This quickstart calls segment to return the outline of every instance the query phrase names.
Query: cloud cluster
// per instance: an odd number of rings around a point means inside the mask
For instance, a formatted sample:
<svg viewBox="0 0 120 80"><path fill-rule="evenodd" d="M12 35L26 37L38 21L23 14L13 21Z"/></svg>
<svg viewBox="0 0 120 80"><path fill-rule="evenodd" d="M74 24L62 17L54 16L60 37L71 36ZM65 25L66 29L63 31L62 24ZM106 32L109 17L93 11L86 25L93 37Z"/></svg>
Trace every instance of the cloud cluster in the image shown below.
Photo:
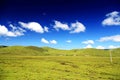
<svg viewBox="0 0 120 80"><path fill-rule="evenodd" d="M38 33L41 33L48 32L48 27L46 27L42 28L42 27L39 23L35 22L23 23L25 22L18 22L22 27L28 29L32 31L34 31Z"/></svg>
<svg viewBox="0 0 120 80"><path fill-rule="evenodd" d="M39 33L49 32L49 28L45 26L46 27L42 27L39 23L35 22L30 22L26 23L22 22L17 22L21 25L19 27L17 26L12 25L14 24L9 24L9 28L12 30L7 30L9 29L5 26L3 25L0 25L0 36L14 37L21 36L25 34L23 33L27 31L24 29L26 29Z"/></svg>
<svg viewBox="0 0 120 80"><path fill-rule="evenodd" d="M30 22L26 23L22 22L18 22L20 26L18 27L17 25L17 27L12 24L9 25L9 27L13 30L8 30L8 28L6 26L2 25L0 25L0 36L2 36L15 37L24 35L24 32L26 32L25 28L26 29L33 31L37 33L40 33L49 32L49 28L45 26L43 28L39 23L35 22ZM62 23L59 21L55 21L55 25L52 27L58 31L60 30L58 29L67 30L71 32L69 33L75 33L84 32L85 31L85 27L82 23L78 22L74 23L71 23L71 25L69 28L68 24L64 23ZM56 44L56 42L55 41L51 41L51 43Z"/></svg>
<svg viewBox="0 0 120 80"><path fill-rule="evenodd" d="M15 37L24 35L24 31L25 33L26 31L19 27L13 26L11 23L9 26L13 29L10 31L8 30L6 26L2 25L0 25L0 36L6 36L11 37Z"/></svg>
<svg viewBox="0 0 120 80"><path fill-rule="evenodd" d="M54 21L54 23L55 23L53 27L58 31L60 30L58 29L66 30L70 30L69 26L65 23L61 23L60 21Z"/></svg>
<svg viewBox="0 0 120 80"><path fill-rule="evenodd" d="M106 17L108 17L101 22L103 23L101 24L110 26L113 25L120 25L120 13L117 11L113 11L113 12L106 14Z"/></svg>
<svg viewBox="0 0 120 80"><path fill-rule="evenodd" d="M48 41L47 39L43 38L41 38L41 42L47 44L57 44L57 41L56 40L52 40Z"/></svg>
<svg viewBox="0 0 120 80"><path fill-rule="evenodd" d="M120 35L114 35L112 36L101 37L99 40L96 41L102 42L111 41L116 42L120 42ZM96 49L110 49L119 48L120 46L118 46L110 45L106 47L102 46L97 46Z"/></svg>
<svg viewBox="0 0 120 80"><path fill-rule="evenodd" d="M86 40L88 41L84 41L81 43L86 44L94 44L94 41L92 40Z"/></svg>
<svg viewBox="0 0 120 80"><path fill-rule="evenodd" d="M74 23L71 23L70 28L69 25L67 23L63 23L59 21L54 21L54 23L55 23L53 27L54 27L54 30L55 28L58 32L60 30L58 29L70 31L70 33L77 33L84 32L86 28L85 27L82 23L78 22L78 21Z"/></svg>
<svg viewBox="0 0 120 80"><path fill-rule="evenodd" d="M109 41L120 42L120 35L116 35L112 36L109 36L103 37L98 40L100 42Z"/></svg>
<svg viewBox="0 0 120 80"><path fill-rule="evenodd" d="M82 44L87 44L87 46L83 48L94 48L91 46L95 43L94 42L93 40L85 40L87 41L83 41Z"/></svg>

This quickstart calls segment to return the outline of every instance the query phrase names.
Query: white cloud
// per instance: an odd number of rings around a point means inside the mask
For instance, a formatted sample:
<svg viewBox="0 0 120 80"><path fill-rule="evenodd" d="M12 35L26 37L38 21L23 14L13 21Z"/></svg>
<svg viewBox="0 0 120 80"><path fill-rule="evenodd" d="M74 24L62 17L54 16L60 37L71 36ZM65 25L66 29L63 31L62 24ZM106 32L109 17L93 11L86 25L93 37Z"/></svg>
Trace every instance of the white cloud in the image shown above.
<svg viewBox="0 0 120 80"><path fill-rule="evenodd" d="M42 42L46 44L49 44L49 41L44 38L42 38L41 41Z"/></svg>
<svg viewBox="0 0 120 80"><path fill-rule="evenodd" d="M51 40L50 43L53 44L57 44L57 41L55 40Z"/></svg>
<svg viewBox="0 0 120 80"><path fill-rule="evenodd" d="M105 47L101 46L97 46L96 49L105 49Z"/></svg>
<svg viewBox="0 0 120 80"><path fill-rule="evenodd" d="M28 22L30 23L19 22L19 24L23 27L32 31L34 31L38 33L44 33L44 30L40 24L36 22Z"/></svg>
<svg viewBox="0 0 120 80"><path fill-rule="evenodd" d="M11 27L13 31L17 29L17 27L16 27L11 24L9 26Z"/></svg>
<svg viewBox="0 0 120 80"><path fill-rule="evenodd" d="M66 30L70 30L69 26L65 23L61 23L60 21L55 21L54 20L55 24L53 27L58 31L60 30L58 29Z"/></svg>
<svg viewBox="0 0 120 80"><path fill-rule="evenodd" d="M76 23L71 23L71 29L70 33L77 33L84 32L86 28L85 27L83 24L77 21Z"/></svg>
<svg viewBox="0 0 120 80"><path fill-rule="evenodd" d="M9 26L12 28L12 32L16 35L19 36L24 35L24 32L27 32L25 30L19 27L13 26L15 25L10 24Z"/></svg>
<svg viewBox="0 0 120 80"><path fill-rule="evenodd" d="M84 41L81 43L86 44L94 44L94 41L92 40L86 40L88 41Z"/></svg>
<svg viewBox="0 0 120 80"><path fill-rule="evenodd" d="M49 28L45 26L44 29L45 32L49 32Z"/></svg>
<svg viewBox="0 0 120 80"><path fill-rule="evenodd" d="M6 35L8 33L8 29L3 25L0 25L0 35Z"/></svg>
<svg viewBox="0 0 120 80"><path fill-rule="evenodd" d="M12 28L12 31L20 30L18 31L22 32L27 32L25 30L19 27L13 26L15 25L10 24L9 26Z"/></svg>
<svg viewBox="0 0 120 80"><path fill-rule="evenodd" d="M0 25L0 36L6 36L11 37L15 37L24 35L25 30L22 29L18 27L18 28L14 26L11 24L10 23L10 27L12 28L12 31L9 31L4 25Z"/></svg>
<svg viewBox="0 0 120 80"><path fill-rule="evenodd" d="M70 40L65 41L68 43L69 43L73 42Z"/></svg>
<svg viewBox="0 0 120 80"><path fill-rule="evenodd" d="M57 44L57 41L56 40L52 40L48 41L47 39L43 38L41 40L42 43L49 44Z"/></svg>
<svg viewBox="0 0 120 80"><path fill-rule="evenodd" d="M10 31L9 31L4 35L3 36L13 37L17 37L18 36L14 33Z"/></svg>
<svg viewBox="0 0 120 80"><path fill-rule="evenodd" d="M97 40L101 42L108 41L120 42L120 35L115 35L114 36L110 36L99 38L101 39Z"/></svg>
<svg viewBox="0 0 120 80"><path fill-rule="evenodd" d="M103 23L101 24L110 26L113 25L120 25L120 13L118 11L114 11L112 12L107 14L106 17L108 17L101 22Z"/></svg>
<svg viewBox="0 0 120 80"><path fill-rule="evenodd" d="M118 46L111 45L107 47L110 49L112 49L119 48L119 46Z"/></svg>
<svg viewBox="0 0 120 80"><path fill-rule="evenodd" d="M92 45L89 44L85 47L83 48L93 48Z"/></svg>
<svg viewBox="0 0 120 80"><path fill-rule="evenodd" d="M55 23L53 27L58 31L59 31L59 29L63 30L67 30L71 32L69 33L77 33L84 32L86 28L85 27L82 23L78 22L78 21L74 23L71 23L70 28L69 25L65 23L61 23L60 21L55 21Z"/></svg>

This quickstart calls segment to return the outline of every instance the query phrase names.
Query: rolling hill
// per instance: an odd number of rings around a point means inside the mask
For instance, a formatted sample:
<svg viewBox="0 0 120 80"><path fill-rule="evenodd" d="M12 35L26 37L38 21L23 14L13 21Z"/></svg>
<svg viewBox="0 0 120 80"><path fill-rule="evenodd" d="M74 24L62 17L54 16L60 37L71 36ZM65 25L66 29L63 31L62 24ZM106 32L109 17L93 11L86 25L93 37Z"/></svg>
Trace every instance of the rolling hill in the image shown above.
<svg viewBox="0 0 120 80"><path fill-rule="evenodd" d="M120 48L111 50L110 50L92 49L94 48L86 49L81 49L65 50L61 50L48 47L44 47L28 46L11 46L7 47L0 47L0 80L120 80ZM112 51L112 57L113 55L112 61L112 63L109 57L109 56L110 51Z"/></svg>
<svg viewBox="0 0 120 80"><path fill-rule="evenodd" d="M61 50L48 47L43 47L29 46L8 46L10 47L4 46L6 47L0 47L0 55L9 55L13 56L11 55L22 56L86 56L87 58L87 56L91 57L89 56L93 57L96 56L105 57L109 56L109 54L110 50L95 49L94 48L82 49L65 50ZM111 50L112 52L112 56L116 57L119 56L120 56L120 48Z"/></svg>

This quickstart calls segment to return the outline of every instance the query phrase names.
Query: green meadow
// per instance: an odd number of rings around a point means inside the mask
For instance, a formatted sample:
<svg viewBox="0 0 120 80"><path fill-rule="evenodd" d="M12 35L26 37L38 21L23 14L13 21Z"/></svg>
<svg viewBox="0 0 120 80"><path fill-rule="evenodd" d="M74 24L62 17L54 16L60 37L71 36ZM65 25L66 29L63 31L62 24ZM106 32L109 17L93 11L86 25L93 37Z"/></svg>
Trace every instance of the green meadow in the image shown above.
<svg viewBox="0 0 120 80"><path fill-rule="evenodd" d="M13 46L9 47L0 47L0 80L120 80L120 48L111 50L112 54L112 63L109 56L110 50L89 49L82 49L64 50L60 50L52 48L46 47L41 47L30 46L26 47L22 46Z"/></svg>

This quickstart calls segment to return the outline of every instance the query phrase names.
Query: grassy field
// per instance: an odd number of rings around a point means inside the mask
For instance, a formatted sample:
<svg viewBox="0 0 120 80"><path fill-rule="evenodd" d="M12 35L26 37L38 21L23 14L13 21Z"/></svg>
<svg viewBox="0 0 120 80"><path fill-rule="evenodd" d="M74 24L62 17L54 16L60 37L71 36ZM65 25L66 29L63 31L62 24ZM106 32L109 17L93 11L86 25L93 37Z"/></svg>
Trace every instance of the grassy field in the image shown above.
<svg viewBox="0 0 120 80"><path fill-rule="evenodd" d="M108 57L88 57L70 56L34 56L17 56L7 57L4 56L0 57L0 80L120 80L120 58L116 57L113 58L113 63L110 63L110 61Z"/></svg>
<svg viewBox="0 0 120 80"><path fill-rule="evenodd" d="M113 54L112 52L113 57L113 61L111 64L109 56L109 51L103 50L90 49L82 50L67 50L69 51L63 50L58 50L50 48L44 47L46 48L28 47L8 47L6 48L0 48L0 80L120 80L120 56L119 52L120 49L113 50Z"/></svg>

